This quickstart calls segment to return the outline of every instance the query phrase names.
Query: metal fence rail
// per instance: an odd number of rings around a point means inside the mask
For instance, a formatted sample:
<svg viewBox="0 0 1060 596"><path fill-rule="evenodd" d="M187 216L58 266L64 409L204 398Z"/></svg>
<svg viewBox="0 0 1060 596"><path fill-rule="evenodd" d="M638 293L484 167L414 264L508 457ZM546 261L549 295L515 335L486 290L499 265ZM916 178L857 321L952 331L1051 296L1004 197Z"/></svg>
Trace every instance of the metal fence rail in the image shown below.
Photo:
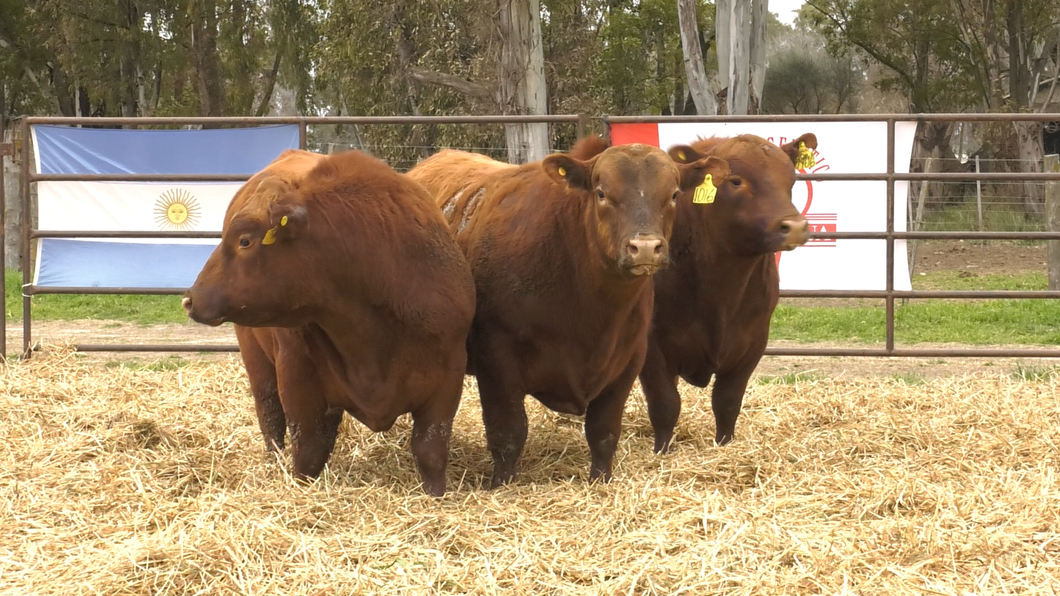
<svg viewBox="0 0 1060 596"><path fill-rule="evenodd" d="M885 173L824 174L799 174L799 180L886 181L887 219L885 232L841 232L812 234L815 239L869 239L886 241L886 289L869 291L849 290L813 290L781 291L781 298L855 298L884 299L886 336L884 348L818 348L770 347L765 354L795 356L915 357L1060 357L1060 349L912 349L895 347L895 300L917 299L1060 299L1060 291L903 291L894 289L895 239L1060 240L1060 232L1019 232L895 231L895 181L1060 181L1060 173L986 172L932 173L896 173L895 168L895 122L987 122L1056 121L1060 114L957 114L690 116L604 116L596 119L608 127L611 123L794 122L885 122L887 126L887 167ZM376 124L457 124L576 123L579 138L592 119L584 115L557 115L549 116L341 117L131 118L22 118L22 160L21 165L23 308L23 355L28 355L32 348L31 296L39 294L115 294L180 295L184 291L167 288L97 288L79 287L49 288L32 286L30 266L31 239L40 238L220 238L219 232L105 232L36 230L30 226L30 184L43 181L241 181L250 178L244 175L151 175L117 174L93 175L37 174L30 172L28 155L29 129L32 124L169 126L180 125L244 126L248 125L299 124L299 146L306 149L308 125ZM201 344L154 344L150 345L78 344L79 351L146 352L207 352L238 351L235 345ZM0 167L0 261L3 257L3 187ZM6 356L6 330L0 330L0 351ZM0 295L0 310L5 310L4 297Z"/></svg>

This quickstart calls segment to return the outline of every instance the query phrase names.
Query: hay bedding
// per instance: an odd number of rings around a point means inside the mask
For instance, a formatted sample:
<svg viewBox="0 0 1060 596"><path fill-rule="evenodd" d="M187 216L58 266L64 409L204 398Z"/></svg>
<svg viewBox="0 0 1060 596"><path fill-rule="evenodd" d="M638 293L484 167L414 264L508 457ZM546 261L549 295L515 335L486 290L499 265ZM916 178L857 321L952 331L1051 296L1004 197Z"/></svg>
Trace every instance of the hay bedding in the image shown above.
<svg viewBox="0 0 1060 596"><path fill-rule="evenodd" d="M1060 592L1060 480L1057 469L1060 438L1060 382L1022 383L1003 376L953 378L919 386L881 379L816 381L791 385L753 385L733 445L714 448L708 397L689 387L676 452L660 458L651 453L651 432L639 393L631 400L612 484L587 486L588 455L578 420L549 413L530 401L531 430L519 484L491 492L482 488L490 470L473 383L469 381L455 430L447 496L440 501L421 495L407 445L411 427L405 418L389 433L375 434L346 421L328 471L311 487L298 486L286 474L287 464L265 455L242 368L236 359L197 363L178 370L157 371L87 365L69 351L53 350L0 372L0 442L0 592L15 594L680 594L1019 594Z"/></svg>

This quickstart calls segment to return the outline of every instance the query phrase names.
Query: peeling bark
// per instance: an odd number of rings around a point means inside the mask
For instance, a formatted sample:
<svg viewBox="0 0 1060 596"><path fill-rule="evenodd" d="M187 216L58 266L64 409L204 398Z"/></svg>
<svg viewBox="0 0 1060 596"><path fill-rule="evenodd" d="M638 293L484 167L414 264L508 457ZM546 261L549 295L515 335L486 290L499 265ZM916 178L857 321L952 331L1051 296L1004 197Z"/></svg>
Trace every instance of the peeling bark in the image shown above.
<svg viewBox="0 0 1060 596"><path fill-rule="evenodd" d="M500 43L499 79L500 85L500 107L504 114L546 115L548 111L541 29L539 0L498 0L498 24L501 36ZM505 126L509 159L510 163L523 163L543 159L549 152L548 124L544 123L527 124L509 124Z"/></svg>
<svg viewBox="0 0 1060 596"><path fill-rule="evenodd" d="M716 94L709 81L704 64L702 48L700 44L696 7L696 0L678 0L678 15L682 45L684 69L689 91L695 104L697 113L703 115L714 115L718 113L718 104L716 98ZM683 112L684 94L683 88L679 88L680 92L680 105L675 105L674 113L679 113ZM726 0L718 0L719 6Z"/></svg>

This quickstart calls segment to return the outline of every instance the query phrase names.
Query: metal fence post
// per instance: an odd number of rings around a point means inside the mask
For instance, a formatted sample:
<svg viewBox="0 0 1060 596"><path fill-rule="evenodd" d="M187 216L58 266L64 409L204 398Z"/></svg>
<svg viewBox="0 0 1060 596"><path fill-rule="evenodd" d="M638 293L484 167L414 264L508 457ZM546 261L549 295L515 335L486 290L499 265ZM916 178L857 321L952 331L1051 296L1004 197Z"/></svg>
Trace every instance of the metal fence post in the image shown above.
<svg viewBox="0 0 1060 596"><path fill-rule="evenodd" d="M31 206L29 177L30 161L29 151L31 139L29 121L24 118L21 123L21 177L22 223L21 227L22 235L22 249L21 262L23 287L23 339L22 358L28 358L31 354L30 348L32 344L31 299L25 292L24 288L31 283L31 249L30 232L32 215Z"/></svg>
<svg viewBox="0 0 1060 596"><path fill-rule="evenodd" d="M3 293L0 293L0 312L4 318L0 329L0 360L6 360L7 353L6 348L7 339L6 334L6 256L5 252L6 236L6 203L4 169L4 159L13 147L4 143L4 114L0 113L0 264L4 270L4 286Z"/></svg>
<svg viewBox="0 0 1060 596"><path fill-rule="evenodd" d="M1047 230L1051 232L1060 232L1060 181L1047 181L1045 185L1045 201L1047 224ZM1050 290L1060 290L1060 240L1049 240L1047 244L1048 281ZM1044 172L1060 173L1060 155L1056 154L1045 155L1044 162Z"/></svg>
<svg viewBox="0 0 1060 596"><path fill-rule="evenodd" d="M887 295L885 299L885 348L888 353L894 352L895 345L894 279L895 257L894 253L895 243L894 229L895 187L895 152L896 120L891 118L887 120L887 172L888 176L886 184L886 230L887 234L886 243L886 291Z"/></svg>

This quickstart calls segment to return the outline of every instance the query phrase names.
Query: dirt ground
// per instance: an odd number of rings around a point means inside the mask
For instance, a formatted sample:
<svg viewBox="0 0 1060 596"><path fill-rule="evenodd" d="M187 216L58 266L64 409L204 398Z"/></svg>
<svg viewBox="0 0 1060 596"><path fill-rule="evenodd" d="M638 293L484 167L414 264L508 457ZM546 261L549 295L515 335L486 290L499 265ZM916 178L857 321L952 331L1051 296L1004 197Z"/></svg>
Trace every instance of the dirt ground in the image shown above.
<svg viewBox="0 0 1060 596"><path fill-rule="evenodd" d="M1060 365L1058 361L1046 359L885 358L793 357L764 357L756 374L773 376L804 373L827 377L848 377L916 375L926 379L992 370L1013 370L1017 367L1048 367ZM192 323L149 325L111 321L78 320L33 322L33 343L56 344L74 343L79 344L131 343L136 344L196 344L235 345L235 337L230 325L213 328ZM958 241L924 241L918 248L916 272L955 270L978 274L1045 271L1045 246L1029 246L998 242L980 244ZM101 352L83 354L87 360L105 362L133 359L148 362L176 356L158 353L132 353ZM18 355L22 348L22 324L18 321L7 324L7 354ZM193 353L180 353L181 358L212 359L234 357L226 353ZM936 345L923 344L921 348L962 347L954 344ZM773 342L775 346L806 345L790 342ZM831 343L828 347L851 347Z"/></svg>
<svg viewBox="0 0 1060 596"><path fill-rule="evenodd" d="M1003 241L987 242L980 244L969 241L943 241L922 241L917 248L916 261L913 272L926 272L954 270L980 274L1045 272L1047 264L1046 245L1029 246Z"/></svg>

